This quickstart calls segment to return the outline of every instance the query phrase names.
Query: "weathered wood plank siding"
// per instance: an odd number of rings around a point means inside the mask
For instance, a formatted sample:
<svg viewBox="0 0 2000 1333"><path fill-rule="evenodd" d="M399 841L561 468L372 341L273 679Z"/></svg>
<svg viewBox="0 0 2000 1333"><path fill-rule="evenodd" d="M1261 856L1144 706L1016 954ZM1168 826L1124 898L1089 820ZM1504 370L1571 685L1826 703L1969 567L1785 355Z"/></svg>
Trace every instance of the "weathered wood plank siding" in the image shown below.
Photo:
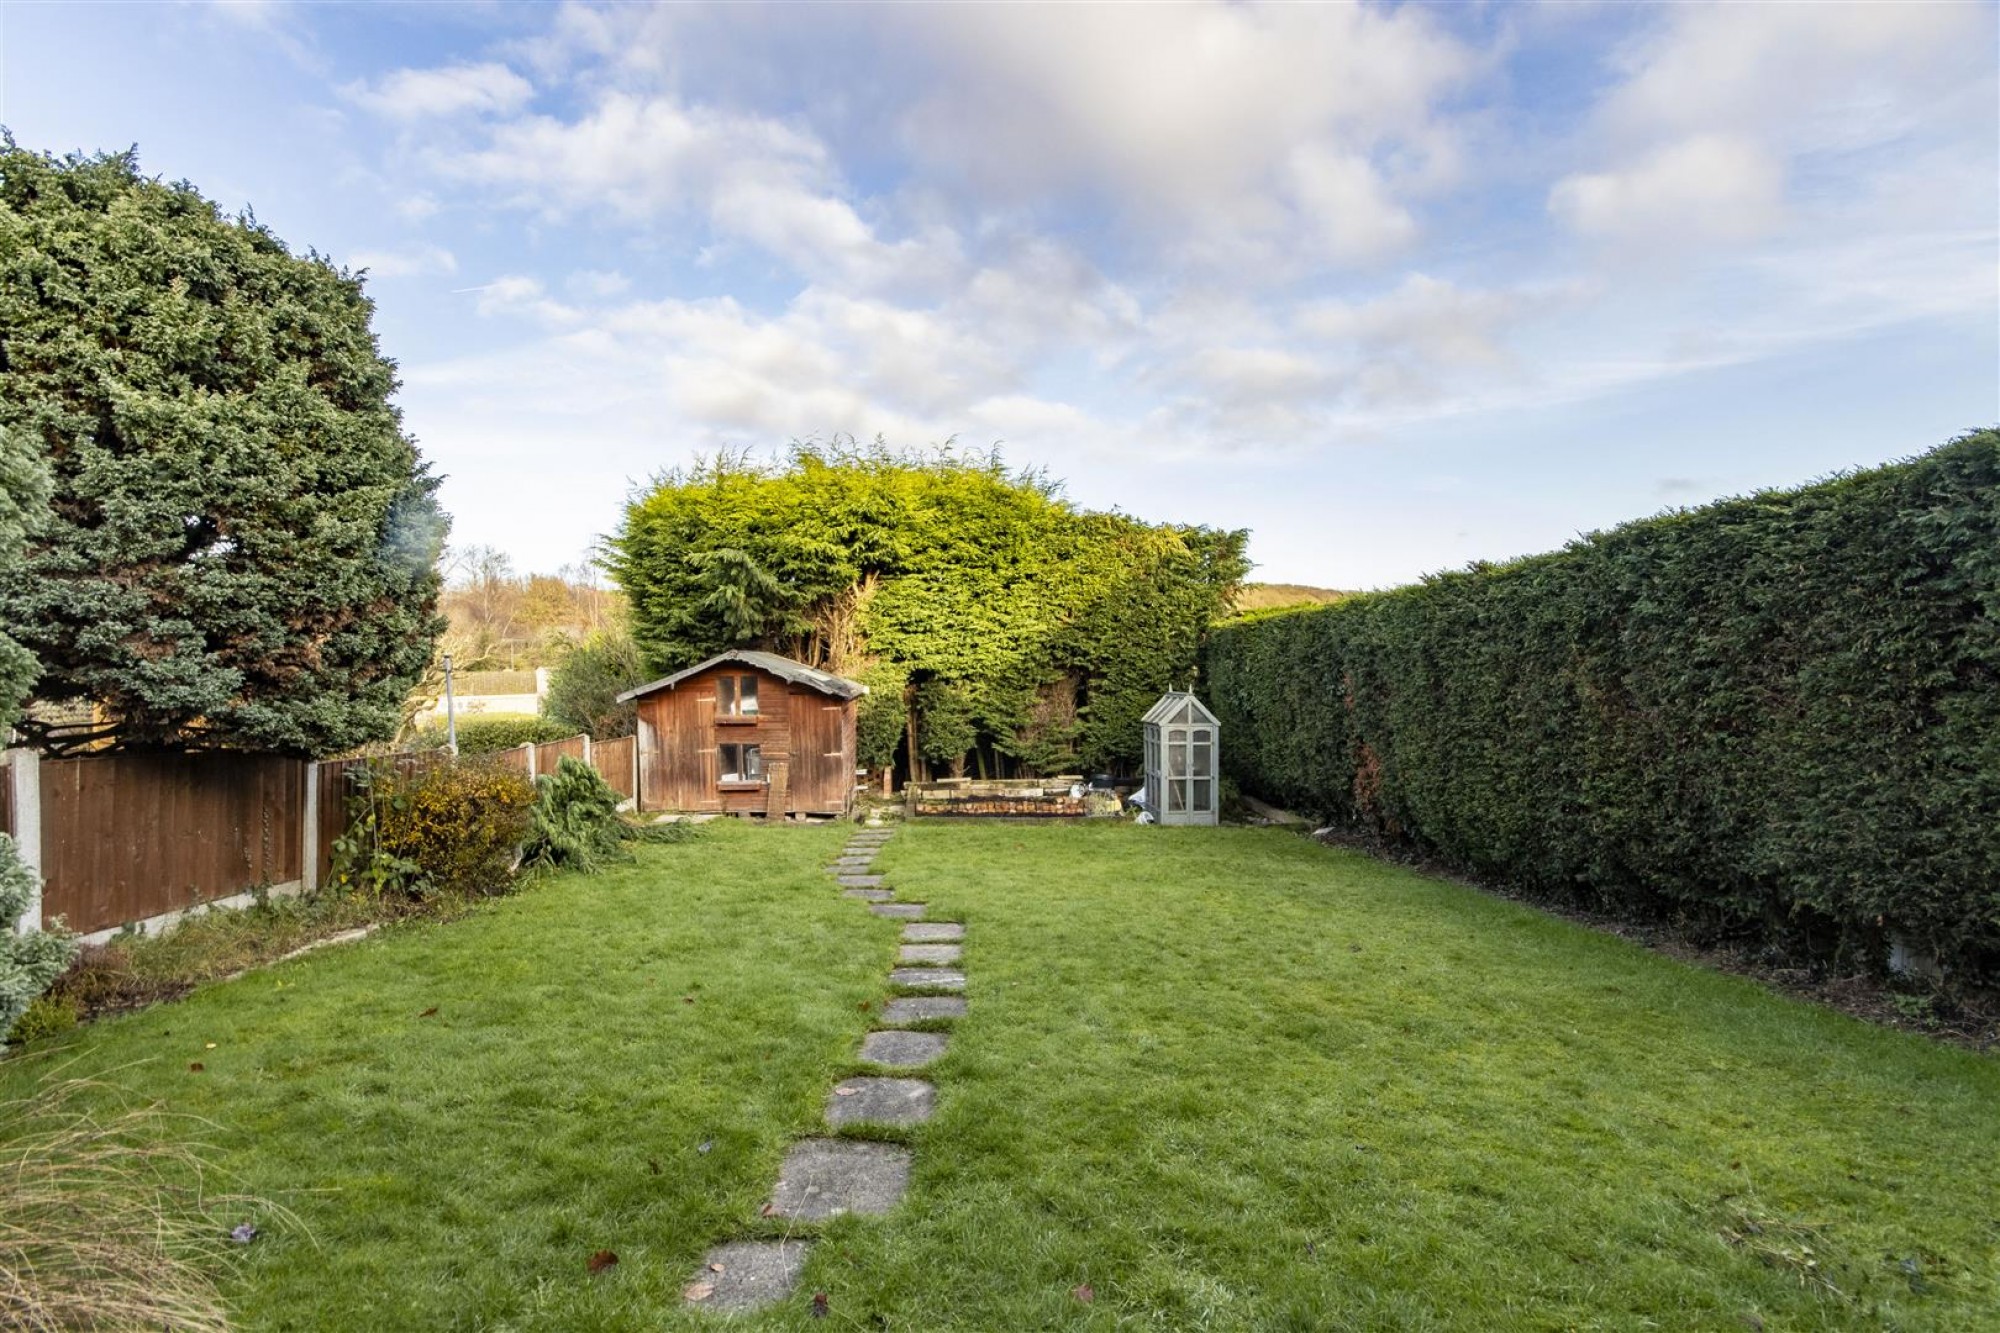
<svg viewBox="0 0 2000 1333"><path fill-rule="evenodd" d="M642 809L737 813L845 813L851 789L855 746L855 706L741 663L726 663L638 701ZM767 771L774 762L787 765L784 810L770 811L768 789L721 788L720 745L757 744ZM759 712L754 718L726 719L717 714L717 677L747 675L758 677Z"/></svg>
<svg viewBox="0 0 2000 1333"><path fill-rule="evenodd" d="M573 758L579 761L585 760L586 740L580 735L557 741L541 743L534 747L536 752L535 771L539 776L554 773L562 758Z"/></svg>
<svg viewBox="0 0 2000 1333"><path fill-rule="evenodd" d="M194 755L127 754L41 761L43 919L62 917L69 929L86 932L110 928L264 886L300 879L305 762L281 757L219 753Z"/></svg>
<svg viewBox="0 0 2000 1333"><path fill-rule="evenodd" d="M604 741L594 741L591 747L591 763L604 779L621 797L629 799L636 794L633 775L633 762L636 739L630 736Z"/></svg>

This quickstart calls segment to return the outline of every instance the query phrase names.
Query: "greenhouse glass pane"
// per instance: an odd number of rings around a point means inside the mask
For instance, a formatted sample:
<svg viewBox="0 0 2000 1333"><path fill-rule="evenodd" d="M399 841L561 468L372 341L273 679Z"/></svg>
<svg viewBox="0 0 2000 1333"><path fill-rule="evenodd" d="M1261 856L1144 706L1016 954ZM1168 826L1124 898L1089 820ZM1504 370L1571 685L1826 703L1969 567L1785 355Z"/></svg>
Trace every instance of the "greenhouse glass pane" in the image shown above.
<svg viewBox="0 0 2000 1333"><path fill-rule="evenodd" d="M1192 782L1192 793L1190 809L1199 812L1206 812L1212 809L1212 782L1208 780L1198 779Z"/></svg>
<svg viewBox="0 0 2000 1333"><path fill-rule="evenodd" d="M1174 781L1166 783L1167 791L1167 811L1172 812L1182 812L1185 808L1185 794L1186 782Z"/></svg>
<svg viewBox="0 0 2000 1333"><path fill-rule="evenodd" d="M1212 748L1204 743L1193 746L1192 773L1195 777L1205 778L1212 776Z"/></svg>

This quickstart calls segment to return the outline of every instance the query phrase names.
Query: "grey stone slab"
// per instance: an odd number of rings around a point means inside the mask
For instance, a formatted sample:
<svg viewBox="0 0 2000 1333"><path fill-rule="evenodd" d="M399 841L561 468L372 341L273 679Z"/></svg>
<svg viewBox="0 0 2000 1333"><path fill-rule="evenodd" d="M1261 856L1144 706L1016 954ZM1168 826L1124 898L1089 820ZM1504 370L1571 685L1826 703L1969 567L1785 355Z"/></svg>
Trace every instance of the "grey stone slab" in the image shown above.
<svg viewBox="0 0 2000 1333"><path fill-rule="evenodd" d="M874 863L873 858L862 857L860 858L842 858L833 863L832 867L836 872L853 873L861 872Z"/></svg>
<svg viewBox="0 0 2000 1333"><path fill-rule="evenodd" d="M891 998L884 1005L880 1019L884 1024L897 1025L930 1020L955 1019L965 1016L968 1002L961 996L929 995L925 996L904 996Z"/></svg>
<svg viewBox="0 0 2000 1333"><path fill-rule="evenodd" d="M908 1186L911 1150L898 1145L843 1139L807 1139L796 1144L785 1157L770 1205L771 1215L807 1221L823 1220L845 1214L885 1214L901 1199Z"/></svg>
<svg viewBox="0 0 2000 1333"><path fill-rule="evenodd" d="M922 944L905 944L899 949L898 962L905 964L958 964L962 958L962 946L952 943L926 943Z"/></svg>
<svg viewBox="0 0 2000 1333"><path fill-rule="evenodd" d="M844 898L855 899L873 902L884 902L893 898L893 892L886 889L846 889L841 893Z"/></svg>
<svg viewBox="0 0 2000 1333"><path fill-rule="evenodd" d="M701 1308L727 1312L756 1310L782 1300L794 1290L810 1249L810 1242L786 1239L741 1241L718 1245L705 1255L702 1267L682 1292L688 1304Z"/></svg>
<svg viewBox="0 0 2000 1333"><path fill-rule="evenodd" d="M832 1126L866 1123L902 1125L920 1123L931 1118L935 1109L936 1090L934 1085L919 1079L899 1078L856 1077L842 1080L829 1095L826 1106L826 1120Z"/></svg>
<svg viewBox="0 0 2000 1333"><path fill-rule="evenodd" d="M885 883L884 877L879 875L850 875L844 874L837 877L837 882L841 887L856 888L876 888L883 887Z"/></svg>
<svg viewBox="0 0 2000 1333"><path fill-rule="evenodd" d="M927 1065L944 1054L949 1038L943 1033L882 1030L866 1034L861 1050L861 1060L885 1066L912 1068Z"/></svg>
<svg viewBox="0 0 2000 1333"><path fill-rule="evenodd" d="M901 938L905 943L925 943L954 942L963 940L965 931L964 924L953 922L914 922L904 927Z"/></svg>
<svg viewBox="0 0 2000 1333"><path fill-rule="evenodd" d="M901 902L873 903L869 909L875 915L894 919L911 920L921 919L926 909L926 904Z"/></svg>
<svg viewBox="0 0 2000 1333"><path fill-rule="evenodd" d="M898 967L891 971L889 979L892 985L904 988L938 991L962 991L965 987L965 975L961 970L939 967Z"/></svg>

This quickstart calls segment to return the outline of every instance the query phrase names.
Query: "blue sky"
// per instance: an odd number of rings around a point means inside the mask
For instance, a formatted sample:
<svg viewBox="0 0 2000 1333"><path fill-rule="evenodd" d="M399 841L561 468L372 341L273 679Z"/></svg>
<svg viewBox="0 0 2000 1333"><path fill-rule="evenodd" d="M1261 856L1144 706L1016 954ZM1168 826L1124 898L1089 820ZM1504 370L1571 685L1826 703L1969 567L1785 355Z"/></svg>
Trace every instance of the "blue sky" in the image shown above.
<svg viewBox="0 0 2000 1333"><path fill-rule="evenodd" d="M402 365L405 421L445 481L456 543L500 546L524 569L572 564L615 522L630 483L704 452L847 434L915 447L952 437L1064 478L1076 501L1156 519L1251 527L1259 577L1345 587L1387 586L1476 559L1505 559L1664 508L1903 457L2000 417L2000 133L1992 4L774 6L29 4L0 5L0 118L25 146L58 151L139 147L143 168L255 212L293 245L369 271L383 348Z"/></svg>

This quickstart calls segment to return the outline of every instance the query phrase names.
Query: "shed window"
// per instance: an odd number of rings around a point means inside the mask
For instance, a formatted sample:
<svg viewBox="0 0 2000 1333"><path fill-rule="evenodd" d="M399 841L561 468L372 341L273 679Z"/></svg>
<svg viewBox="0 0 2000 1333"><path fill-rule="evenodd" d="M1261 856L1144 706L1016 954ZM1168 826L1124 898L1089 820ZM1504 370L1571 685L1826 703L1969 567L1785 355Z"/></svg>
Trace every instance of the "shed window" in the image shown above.
<svg viewBox="0 0 2000 1333"><path fill-rule="evenodd" d="M759 714L758 679L755 675L725 676L717 677L717 712L722 717L755 717Z"/></svg>
<svg viewBox="0 0 2000 1333"><path fill-rule="evenodd" d="M721 773L720 778L721 783L761 783L766 781L761 761L760 746L753 744L721 744L719 748Z"/></svg>

